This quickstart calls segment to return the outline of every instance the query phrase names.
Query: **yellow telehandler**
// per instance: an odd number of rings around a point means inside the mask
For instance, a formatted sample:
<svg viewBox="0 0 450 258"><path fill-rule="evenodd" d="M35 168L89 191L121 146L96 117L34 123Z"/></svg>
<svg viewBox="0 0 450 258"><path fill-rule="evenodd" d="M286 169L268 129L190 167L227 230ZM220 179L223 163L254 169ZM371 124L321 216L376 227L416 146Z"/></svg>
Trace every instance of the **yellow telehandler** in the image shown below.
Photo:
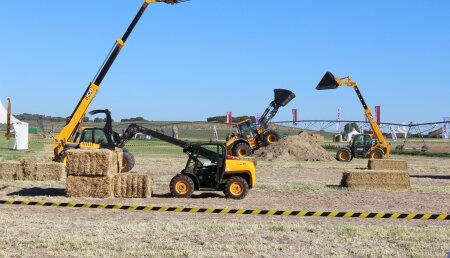
<svg viewBox="0 0 450 258"><path fill-rule="evenodd" d="M150 4L160 2L173 5L182 2L189 1L187 0L145 0L141 7L124 34L121 39L117 39L110 53L94 78L87 88L69 119L58 135L54 139L53 147L54 153L53 160L59 162L66 162L65 154L66 150L72 148L103 148L102 144L87 142L76 142L73 137L82 130L81 125L91 103L100 88L101 83L125 44L126 41L130 35L143 14ZM134 164L134 159L131 153L124 151L124 160L123 164L128 164L127 166L122 168L122 171L125 172L130 169L129 163L130 164ZM109 138L114 137L112 134L105 136Z"/></svg>
<svg viewBox="0 0 450 258"><path fill-rule="evenodd" d="M349 145L339 149L336 155L336 159L339 161L350 161L354 158L365 158L378 159L389 158L390 154L390 147L383 135L378 125L374 120L371 109L367 105L358 87L356 82L352 81L351 77L349 76L342 78L336 78L331 72L327 72L319 83L316 88L318 90L324 90L335 89L340 86L343 85L354 88L355 91L364 109L365 114L372 128L373 134L364 134L356 135L351 141Z"/></svg>

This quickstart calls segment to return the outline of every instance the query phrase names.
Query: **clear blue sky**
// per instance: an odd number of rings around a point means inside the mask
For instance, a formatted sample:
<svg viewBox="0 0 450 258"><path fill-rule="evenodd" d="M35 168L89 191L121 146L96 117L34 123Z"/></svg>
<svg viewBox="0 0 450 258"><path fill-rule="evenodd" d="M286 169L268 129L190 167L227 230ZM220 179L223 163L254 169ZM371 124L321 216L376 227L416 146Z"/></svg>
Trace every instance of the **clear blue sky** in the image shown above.
<svg viewBox="0 0 450 258"><path fill-rule="evenodd" d="M436 121L450 115L450 26L450 1L387 1L342 1L328 0L320 1L192 0L179 5L154 4L149 7L104 81L90 109L109 108L116 119L140 115L151 120L201 120L230 111L235 115L253 115L263 112L272 99L274 88L286 88L296 92L297 98L280 111L275 121L291 119L291 108L299 108L299 119L335 119L337 106L343 107L343 119L363 120L362 108L352 89L342 88L332 91L316 91L315 87L326 71L331 71L337 76L351 75L358 83L370 107L382 105L382 120L386 122ZM6 1L0 1L0 98L4 104L8 96L13 100L13 113L35 113L60 116L70 115L82 94L102 63L116 38L121 37L143 1L139 0L113 1L98 0L64 1Z"/></svg>

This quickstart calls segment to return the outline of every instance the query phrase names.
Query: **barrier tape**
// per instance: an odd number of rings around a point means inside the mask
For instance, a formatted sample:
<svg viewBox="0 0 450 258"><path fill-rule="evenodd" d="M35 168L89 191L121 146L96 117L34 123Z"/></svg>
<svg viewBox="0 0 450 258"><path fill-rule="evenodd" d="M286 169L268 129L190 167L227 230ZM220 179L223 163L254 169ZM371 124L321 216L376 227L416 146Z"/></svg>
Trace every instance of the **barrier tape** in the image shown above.
<svg viewBox="0 0 450 258"><path fill-rule="evenodd" d="M325 212L303 211L264 210L256 210L232 209L194 208L172 207L142 206L135 206L107 204L93 204L71 203L41 202L27 201L0 200L0 204L9 205L39 206L52 207L84 208L91 209L109 209L116 210L139 211L179 212L180 213L196 213L219 214L261 215L276 216L318 217L351 218L394 219L442 220L450 220L450 215L446 214L414 214L392 213L379 213L357 212Z"/></svg>

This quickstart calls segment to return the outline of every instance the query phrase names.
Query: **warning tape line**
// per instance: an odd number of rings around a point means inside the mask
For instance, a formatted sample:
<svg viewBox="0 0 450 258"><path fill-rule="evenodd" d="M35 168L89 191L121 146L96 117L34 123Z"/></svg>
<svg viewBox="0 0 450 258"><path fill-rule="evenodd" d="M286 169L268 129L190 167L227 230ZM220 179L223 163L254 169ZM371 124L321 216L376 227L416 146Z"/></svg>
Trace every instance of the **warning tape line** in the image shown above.
<svg viewBox="0 0 450 258"><path fill-rule="evenodd" d="M0 204L9 205L39 206L52 207L84 208L91 209L108 209L134 211L150 211L169 212L192 213L223 214L263 215L272 216L286 216L309 217L323 217L346 218L362 218L385 219L407 219L430 220L450 220L450 215L446 214L414 214L392 213L380 213L358 212L325 212L303 211L262 210L227 209L199 208L169 207L147 206L136 206L108 204L93 204L71 203L41 202L27 201L0 200Z"/></svg>

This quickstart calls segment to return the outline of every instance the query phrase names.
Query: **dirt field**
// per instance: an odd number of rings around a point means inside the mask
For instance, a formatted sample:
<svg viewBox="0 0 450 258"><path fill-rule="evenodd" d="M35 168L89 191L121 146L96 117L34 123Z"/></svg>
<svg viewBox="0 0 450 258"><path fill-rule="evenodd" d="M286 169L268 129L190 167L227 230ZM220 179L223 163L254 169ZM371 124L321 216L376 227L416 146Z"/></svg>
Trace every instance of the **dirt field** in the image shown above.
<svg viewBox="0 0 450 258"><path fill-rule="evenodd" d="M293 218L245 215L228 215L184 214L155 212L96 210L44 207L23 207L2 205L0 215L0 256L196 256L293 256L297 257L312 256L334 256L371 257L388 256L441 257L450 250L450 221L421 221L325 218ZM64 198L64 182L0 181L0 199L53 201L66 202L108 203L187 207L262 209L369 212L435 213L450 214L450 159L400 156L408 160L413 188L409 191L400 192L378 191L352 191L338 187L344 169L362 168L367 166L367 160L355 160L351 163L339 163L334 161L318 162L303 162L293 161L257 162L258 184L243 201L225 200L222 193L196 193L192 199L173 199L168 196L168 181L184 166L185 158L181 156L147 155L138 155L135 171L153 174L156 186L153 199L110 199Z"/></svg>

